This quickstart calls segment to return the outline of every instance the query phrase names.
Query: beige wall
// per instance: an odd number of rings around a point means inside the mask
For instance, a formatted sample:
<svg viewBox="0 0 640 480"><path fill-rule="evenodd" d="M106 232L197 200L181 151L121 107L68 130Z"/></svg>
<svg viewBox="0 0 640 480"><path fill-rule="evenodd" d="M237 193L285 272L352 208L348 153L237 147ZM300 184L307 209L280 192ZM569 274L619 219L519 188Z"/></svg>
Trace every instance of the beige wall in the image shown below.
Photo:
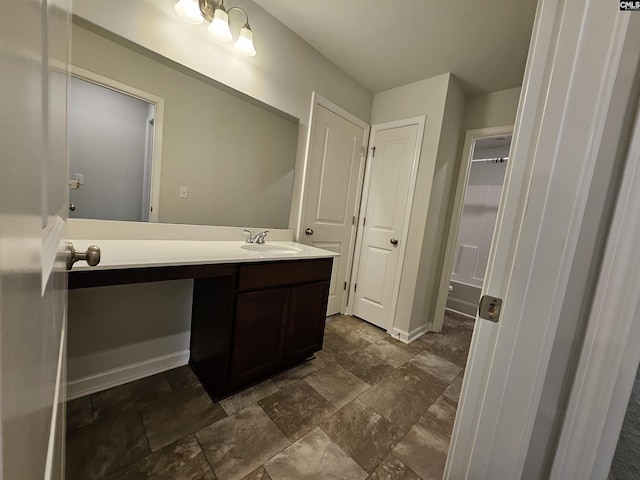
<svg viewBox="0 0 640 480"><path fill-rule="evenodd" d="M515 88L469 97L467 99L465 108L462 135L462 140L467 130L494 127L514 124L521 88L517 87ZM464 145L460 144L461 150Z"/></svg>
<svg viewBox="0 0 640 480"><path fill-rule="evenodd" d="M456 187L459 167L459 133L462 125L465 102L465 96L453 76L447 94L442 129L439 141L432 189L424 232L418 275L410 320L410 329L414 330L426 324L431 330L440 283L453 203L453 193Z"/></svg>
<svg viewBox="0 0 640 480"><path fill-rule="evenodd" d="M91 379L130 364L142 363L169 355L188 357L190 330L192 279L70 290L68 302L69 326L68 330L67 377L72 382L82 379Z"/></svg>
<svg viewBox="0 0 640 480"><path fill-rule="evenodd" d="M435 275L432 252L423 253L424 249L436 248L436 239L424 237L428 225L438 229L442 219L439 211L442 207L442 195L447 186L435 183L449 181L453 169L447 164L455 160L459 130L463 112L464 96L455 79L449 74L445 74L374 95L372 124L425 115L426 120L409 228L394 327L395 332L411 337L415 332L426 331L427 324L424 312L428 310L426 291L430 278ZM435 212L428 221L428 211Z"/></svg>

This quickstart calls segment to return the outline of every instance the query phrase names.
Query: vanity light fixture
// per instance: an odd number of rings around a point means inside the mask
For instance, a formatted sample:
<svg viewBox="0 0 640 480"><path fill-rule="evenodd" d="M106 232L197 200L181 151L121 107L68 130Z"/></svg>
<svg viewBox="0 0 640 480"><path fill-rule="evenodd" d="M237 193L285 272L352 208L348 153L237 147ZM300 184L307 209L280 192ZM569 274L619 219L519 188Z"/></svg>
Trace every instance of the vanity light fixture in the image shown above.
<svg viewBox="0 0 640 480"><path fill-rule="evenodd" d="M200 8L198 4L198 0L179 0L174 7L177 14L185 21L191 24L199 24L203 23L203 17L200 12Z"/></svg>
<svg viewBox="0 0 640 480"><path fill-rule="evenodd" d="M179 0L174 7L177 14L185 21L192 24L201 24L205 19L209 24L207 31L215 38L224 42L228 42L232 40L233 36L229 24L229 14L235 10L243 13L245 18L245 24L241 29L237 40L234 47L238 52L246 56L252 57L256 55L256 51L253 42L253 35L248 21L248 17L245 11L238 7L232 7L227 10L224 6L224 0L219 0L219 4L212 0Z"/></svg>

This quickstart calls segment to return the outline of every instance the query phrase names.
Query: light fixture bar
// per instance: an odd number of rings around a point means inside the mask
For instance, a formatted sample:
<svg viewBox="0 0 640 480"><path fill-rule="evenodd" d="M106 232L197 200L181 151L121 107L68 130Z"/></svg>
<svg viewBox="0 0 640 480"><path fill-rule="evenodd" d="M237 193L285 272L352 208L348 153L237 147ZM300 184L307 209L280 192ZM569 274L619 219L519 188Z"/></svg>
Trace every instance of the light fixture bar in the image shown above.
<svg viewBox="0 0 640 480"><path fill-rule="evenodd" d="M215 11L220 5L224 10L224 0L217 2L213 0L196 0L199 4L199 8L201 13L203 17L207 22L211 23L214 17Z"/></svg>
<svg viewBox="0 0 640 480"><path fill-rule="evenodd" d="M236 7L232 7L226 10L224 6L224 0L217 2L213 0L179 0L175 6L176 13L184 20L189 23L196 24L202 23L205 19L210 25L206 28L212 37L224 42L230 42L233 38L229 24L229 14L234 10L242 12L245 18L245 22L233 47L243 55L252 57L256 55L256 51L253 43L253 33L250 27L247 13L242 8Z"/></svg>

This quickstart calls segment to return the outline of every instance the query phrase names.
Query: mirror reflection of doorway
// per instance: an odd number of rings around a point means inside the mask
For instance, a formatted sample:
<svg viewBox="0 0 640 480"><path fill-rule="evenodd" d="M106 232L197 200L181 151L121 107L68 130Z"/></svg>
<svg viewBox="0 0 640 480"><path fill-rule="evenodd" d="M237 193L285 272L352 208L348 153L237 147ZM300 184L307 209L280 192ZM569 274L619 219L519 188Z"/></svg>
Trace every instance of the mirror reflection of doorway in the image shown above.
<svg viewBox="0 0 640 480"><path fill-rule="evenodd" d="M492 237L496 222L507 165L511 139L511 135L502 135L477 139L475 142L464 196L463 208L457 236L446 307L446 312L472 319L475 319L476 314L488 261Z"/></svg>
<svg viewBox="0 0 640 480"><path fill-rule="evenodd" d="M87 218L112 220L149 221L150 207L151 171L155 110L155 105L127 94L75 77L71 77L68 109L70 180L79 181L79 188L70 190L70 202L76 208L68 213L71 218Z"/></svg>

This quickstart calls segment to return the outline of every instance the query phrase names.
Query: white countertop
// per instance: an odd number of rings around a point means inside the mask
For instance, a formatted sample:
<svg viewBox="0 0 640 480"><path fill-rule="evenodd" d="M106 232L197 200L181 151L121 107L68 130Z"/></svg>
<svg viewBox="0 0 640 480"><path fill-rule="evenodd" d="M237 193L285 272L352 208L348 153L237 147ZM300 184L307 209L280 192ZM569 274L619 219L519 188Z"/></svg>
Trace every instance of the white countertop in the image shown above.
<svg viewBox="0 0 640 480"><path fill-rule="evenodd" d="M82 260L73 265L73 271L103 270L168 266L255 262L285 260L294 260L338 257L338 253L309 246L294 242L279 241L266 243L267 248L284 247L273 251L255 251L246 249L247 243L240 241L203 241L181 240L141 240L71 239L75 249L82 252L92 245L97 245L101 251L101 261L96 267L90 267Z"/></svg>

